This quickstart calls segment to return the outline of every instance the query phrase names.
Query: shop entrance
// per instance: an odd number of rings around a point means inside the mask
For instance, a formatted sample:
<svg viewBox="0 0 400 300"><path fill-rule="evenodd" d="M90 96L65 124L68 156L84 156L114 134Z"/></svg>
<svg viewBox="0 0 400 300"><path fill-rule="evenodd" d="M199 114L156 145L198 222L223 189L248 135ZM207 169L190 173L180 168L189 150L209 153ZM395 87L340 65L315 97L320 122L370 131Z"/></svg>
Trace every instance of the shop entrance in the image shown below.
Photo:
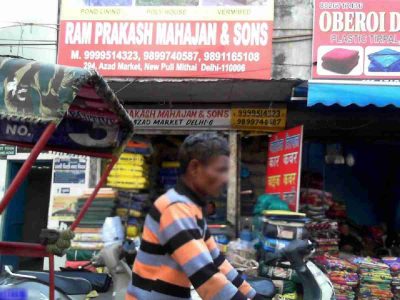
<svg viewBox="0 0 400 300"><path fill-rule="evenodd" d="M13 198L5 213L2 229L3 237L3 241L9 241L33 243L39 243L40 230L47 227L48 211L50 195L52 172L52 161L40 161L35 164L27 177L22 184ZM41 270L43 265L43 258L37 258L10 256L2 256L0 262L2 267L5 265L11 265L14 269L35 270ZM8 168L6 184L7 188L21 167L23 163L22 161L8 161Z"/></svg>

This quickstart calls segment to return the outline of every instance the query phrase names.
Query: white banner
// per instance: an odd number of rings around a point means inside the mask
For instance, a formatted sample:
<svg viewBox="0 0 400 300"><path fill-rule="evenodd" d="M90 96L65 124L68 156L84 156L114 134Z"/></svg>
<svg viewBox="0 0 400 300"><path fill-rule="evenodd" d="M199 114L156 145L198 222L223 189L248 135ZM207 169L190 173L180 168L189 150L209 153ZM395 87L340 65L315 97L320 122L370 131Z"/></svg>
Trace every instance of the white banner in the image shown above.
<svg viewBox="0 0 400 300"><path fill-rule="evenodd" d="M229 129L231 126L231 109L128 109L129 114L133 120L136 129L158 129L195 130L214 129L212 130L223 129Z"/></svg>

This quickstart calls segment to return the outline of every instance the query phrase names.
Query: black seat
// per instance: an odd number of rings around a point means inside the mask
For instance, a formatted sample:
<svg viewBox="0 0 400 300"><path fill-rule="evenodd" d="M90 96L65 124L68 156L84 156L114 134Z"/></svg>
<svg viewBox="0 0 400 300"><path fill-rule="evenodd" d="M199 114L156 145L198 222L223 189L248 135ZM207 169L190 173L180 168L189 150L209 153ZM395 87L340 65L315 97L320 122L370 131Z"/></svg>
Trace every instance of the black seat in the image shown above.
<svg viewBox="0 0 400 300"><path fill-rule="evenodd" d="M272 281L264 278L248 278L247 280L248 282L260 296L262 296L266 298L272 298L274 297L276 293L276 289Z"/></svg>
<svg viewBox="0 0 400 300"><path fill-rule="evenodd" d="M55 288L68 295L86 295L92 291L92 287L91 283L87 280L82 278L73 278L59 275L55 275ZM49 285L49 273L47 272L23 271L16 273L22 275L27 275L35 277L37 281Z"/></svg>

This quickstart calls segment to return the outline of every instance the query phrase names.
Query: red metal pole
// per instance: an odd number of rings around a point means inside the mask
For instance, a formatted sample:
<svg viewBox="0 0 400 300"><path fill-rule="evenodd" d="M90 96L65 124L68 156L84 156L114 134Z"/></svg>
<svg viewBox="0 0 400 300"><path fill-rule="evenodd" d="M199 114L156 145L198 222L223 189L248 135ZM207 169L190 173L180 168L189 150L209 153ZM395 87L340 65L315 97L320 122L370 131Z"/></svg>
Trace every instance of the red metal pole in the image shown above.
<svg viewBox="0 0 400 300"><path fill-rule="evenodd" d="M79 214L73 223L70 227L72 231L78 226L83 217L86 213L93 201L97 195L100 189L104 184L109 174L118 160L118 158L114 157L113 157L111 161L102 175L100 179L93 192L86 201Z"/></svg>
<svg viewBox="0 0 400 300"><path fill-rule="evenodd" d="M31 169L36 160L40 153L46 145L48 141L56 129L57 128L55 123L49 123L34 147L33 147L31 152L28 158L24 163L11 183L9 187L5 193L3 198L0 204L0 214L3 212L20 186L24 180Z"/></svg>
<svg viewBox="0 0 400 300"><path fill-rule="evenodd" d="M55 300L55 273L54 268L55 270L54 261L54 256L53 254L49 254L49 300Z"/></svg>

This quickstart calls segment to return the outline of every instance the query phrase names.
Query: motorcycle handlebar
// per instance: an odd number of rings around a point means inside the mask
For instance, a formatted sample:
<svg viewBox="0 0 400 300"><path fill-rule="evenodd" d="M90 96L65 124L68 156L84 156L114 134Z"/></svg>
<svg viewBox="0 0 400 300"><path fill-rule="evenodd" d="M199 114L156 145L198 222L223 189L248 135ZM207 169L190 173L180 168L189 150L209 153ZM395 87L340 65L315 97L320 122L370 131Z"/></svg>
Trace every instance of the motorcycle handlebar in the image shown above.
<svg viewBox="0 0 400 300"><path fill-rule="evenodd" d="M289 245L275 253L276 259L279 260L286 259L291 262L291 263L294 268L298 268L302 266L304 263L304 258L309 255L311 254L315 247L314 246L311 242L312 241L304 240L296 240L292 242Z"/></svg>

